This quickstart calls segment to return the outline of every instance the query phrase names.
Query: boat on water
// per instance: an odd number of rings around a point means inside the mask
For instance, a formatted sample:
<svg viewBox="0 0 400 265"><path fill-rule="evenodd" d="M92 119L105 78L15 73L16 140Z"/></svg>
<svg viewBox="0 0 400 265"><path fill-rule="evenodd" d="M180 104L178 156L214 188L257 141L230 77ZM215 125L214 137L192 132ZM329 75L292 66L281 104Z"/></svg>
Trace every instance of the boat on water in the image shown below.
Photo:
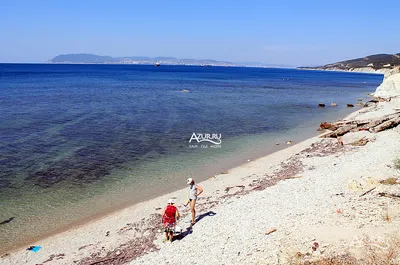
<svg viewBox="0 0 400 265"><path fill-rule="evenodd" d="M153 64L156 66L160 66L162 64L158 63Z"/></svg>

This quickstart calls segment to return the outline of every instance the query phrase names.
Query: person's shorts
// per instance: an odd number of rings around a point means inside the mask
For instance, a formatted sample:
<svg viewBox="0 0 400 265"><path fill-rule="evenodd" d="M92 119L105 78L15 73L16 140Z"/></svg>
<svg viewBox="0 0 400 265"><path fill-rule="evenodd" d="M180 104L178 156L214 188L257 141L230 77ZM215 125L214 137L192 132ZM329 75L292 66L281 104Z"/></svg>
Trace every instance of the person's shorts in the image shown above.
<svg viewBox="0 0 400 265"><path fill-rule="evenodd" d="M163 231L168 232L174 232L175 227L176 223L165 223L164 226L165 230Z"/></svg>

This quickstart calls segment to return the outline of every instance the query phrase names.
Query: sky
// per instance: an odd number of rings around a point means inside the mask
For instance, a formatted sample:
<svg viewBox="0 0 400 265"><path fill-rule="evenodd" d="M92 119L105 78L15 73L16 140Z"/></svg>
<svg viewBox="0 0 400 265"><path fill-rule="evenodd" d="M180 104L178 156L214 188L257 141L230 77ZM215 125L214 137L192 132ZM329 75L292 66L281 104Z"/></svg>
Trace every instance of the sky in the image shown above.
<svg viewBox="0 0 400 265"><path fill-rule="evenodd" d="M296 66L319 65L379 53L400 53L400 1L319 0L310 1L292 0L269 1L235 0L167 1L163 0L129 1L76 0L62 1L0 0L0 62L45 62L59 54L76 53L88 53L113 56L171 56L179 58L210 59L238 62L258 62Z"/></svg>

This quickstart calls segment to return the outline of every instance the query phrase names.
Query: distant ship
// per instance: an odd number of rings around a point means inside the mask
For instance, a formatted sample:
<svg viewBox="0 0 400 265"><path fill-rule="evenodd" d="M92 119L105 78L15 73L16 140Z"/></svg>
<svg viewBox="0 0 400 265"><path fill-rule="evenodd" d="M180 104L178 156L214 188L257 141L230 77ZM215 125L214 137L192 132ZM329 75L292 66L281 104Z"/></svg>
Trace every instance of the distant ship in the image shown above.
<svg viewBox="0 0 400 265"><path fill-rule="evenodd" d="M156 66L160 66L162 64L158 63L153 64Z"/></svg>

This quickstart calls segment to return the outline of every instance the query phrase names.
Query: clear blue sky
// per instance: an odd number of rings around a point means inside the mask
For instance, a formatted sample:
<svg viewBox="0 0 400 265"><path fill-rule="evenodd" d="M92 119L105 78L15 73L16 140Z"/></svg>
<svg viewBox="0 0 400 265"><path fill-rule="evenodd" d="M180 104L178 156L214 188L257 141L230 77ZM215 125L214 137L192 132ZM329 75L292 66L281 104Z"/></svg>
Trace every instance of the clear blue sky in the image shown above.
<svg viewBox="0 0 400 265"><path fill-rule="evenodd" d="M13 0L1 0L0 5L0 62L44 62L59 54L72 53L89 53L114 56L172 56L180 58L203 58L233 61L256 61L275 64L304 65L321 64L378 53L400 53L400 1L319 0L311 1L290 0L270 1L233 0L227 1L210 0L186 1L173 0L91 1L87 0L51 1L30 0L25 1Z"/></svg>

